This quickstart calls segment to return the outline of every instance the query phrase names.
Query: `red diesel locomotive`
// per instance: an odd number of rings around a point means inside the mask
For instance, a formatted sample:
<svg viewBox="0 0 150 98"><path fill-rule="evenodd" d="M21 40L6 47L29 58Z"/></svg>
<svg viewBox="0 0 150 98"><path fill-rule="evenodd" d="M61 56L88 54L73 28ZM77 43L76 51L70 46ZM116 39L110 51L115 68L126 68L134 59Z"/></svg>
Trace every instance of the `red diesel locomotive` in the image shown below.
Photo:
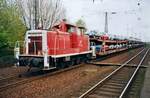
<svg viewBox="0 0 150 98"><path fill-rule="evenodd" d="M92 52L89 48L89 37L86 35L84 35L85 28L83 27L78 27L74 25L62 22L62 23L53 27L52 31L40 30L30 30L26 32L25 39L25 44L23 49L23 53L20 54L19 49L16 48L17 51L18 49L18 55L15 57L18 58L18 62L19 66L23 66L36 67L40 68L44 70L48 70L56 68L62 68L66 67L83 62L91 58Z"/></svg>

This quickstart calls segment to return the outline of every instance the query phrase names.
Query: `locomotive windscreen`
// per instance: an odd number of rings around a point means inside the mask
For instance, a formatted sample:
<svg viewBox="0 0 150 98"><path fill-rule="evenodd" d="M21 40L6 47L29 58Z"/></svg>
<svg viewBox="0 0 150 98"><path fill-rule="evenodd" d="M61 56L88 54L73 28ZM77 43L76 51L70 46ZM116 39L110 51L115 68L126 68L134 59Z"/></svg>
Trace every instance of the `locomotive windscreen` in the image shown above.
<svg viewBox="0 0 150 98"><path fill-rule="evenodd" d="M29 54L37 55L41 55L42 53L42 36L32 36L28 37L29 41L28 48L29 46L28 50L29 48L28 52L29 50Z"/></svg>

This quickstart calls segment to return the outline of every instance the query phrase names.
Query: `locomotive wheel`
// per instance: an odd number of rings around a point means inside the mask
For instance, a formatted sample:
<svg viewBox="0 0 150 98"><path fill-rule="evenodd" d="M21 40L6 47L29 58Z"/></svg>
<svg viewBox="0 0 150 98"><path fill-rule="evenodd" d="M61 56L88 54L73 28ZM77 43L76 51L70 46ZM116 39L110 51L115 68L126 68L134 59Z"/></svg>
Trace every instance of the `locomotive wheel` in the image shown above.
<svg viewBox="0 0 150 98"><path fill-rule="evenodd" d="M87 59L85 58L83 58L82 62L83 60L83 63L86 63Z"/></svg>
<svg viewBox="0 0 150 98"><path fill-rule="evenodd" d="M80 58L77 58L76 63L76 64L80 64L81 62Z"/></svg>
<svg viewBox="0 0 150 98"><path fill-rule="evenodd" d="M22 74L19 74L18 77L21 78L22 76Z"/></svg>
<svg viewBox="0 0 150 98"><path fill-rule="evenodd" d="M24 60L23 61L23 65L25 66L29 66L30 64L30 60L26 59Z"/></svg>
<svg viewBox="0 0 150 98"><path fill-rule="evenodd" d="M62 69L66 68L68 66L66 64L62 63L61 66Z"/></svg>
<svg viewBox="0 0 150 98"><path fill-rule="evenodd" d="M30 66L31 64L31 59L25 59L23 63L24 63L25 66Z"/></svg>
<svg viewBox="0 0 150 98"><path fill-rule="evenodd" d="M61 67L59 63L57 66L57 69L61 69Z"/></svg>
<svg viewBox="0 0 150 98"><path fill-rule="evenodd" d="M66 67L65 66L64 63L58 63L57 66L58 69L62 69Z"/></svg>
<svg viewBox="0 0 150 98"><path fill-rule="evenodd" d="M20 60L19 63L19 65L24 66L23 60Z"/></svg>
<svg viewBox="0 0 150 98"><path fill-rule="evenodd" d="M70 67L74 65L74 61L70 61L69 63L68 61L68 67Z"/></svg>
<svg viewBox="0 0 150 98"><path fill-rule="evenodd" d="M73 66L74 65L74 61L69 61L72 63L69 65Z"/></svg>
<svg viewBox="0 0 150 98"><path fill-rule="evenodd" d="M30 65L27 71L28 72L30 72L31 68Z"/></svg>
<svg viewBox="0 0 150 98"><path fill-rule="evenodd" d="M38 66L39 64L39 60L37 59L32 59L31 61L31 65L34 66Z"/></svg>

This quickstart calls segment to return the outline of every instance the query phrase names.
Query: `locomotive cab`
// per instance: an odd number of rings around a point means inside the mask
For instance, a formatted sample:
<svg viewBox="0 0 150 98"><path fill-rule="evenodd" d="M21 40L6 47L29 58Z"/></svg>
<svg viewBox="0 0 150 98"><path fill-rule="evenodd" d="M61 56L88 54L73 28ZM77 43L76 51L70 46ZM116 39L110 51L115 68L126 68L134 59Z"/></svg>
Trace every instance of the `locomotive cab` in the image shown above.
<svg viewBox="0 0 150 98"><path fill-rule="evenodd" d="M42 42L42 40L44 36L44 31L28 31L26 34L25 45L26 43L26 50L25 48L26 52L25 54L29 55L27 54L32 55L42 55L43 53L41 52L45 49L42 48L45 46L42 46L43 44L44 39Z"/></svg>
<svg viewBox="0 0 150 98"><path fill-rule="evenodd" d="M31 30L26 32L24 46L22 50L23 50L22 53L18 53L20 54L18 58L16 59L19 59L19 62L16 63L19 63L19 66L25 66L34 67L38 67L43 69L47 69L51 66L49 66L47 55L48 55L47 52L48 51L47 48L47 31L43 30ZM53 68L55 67L50 67L52 68Z"/></svg>

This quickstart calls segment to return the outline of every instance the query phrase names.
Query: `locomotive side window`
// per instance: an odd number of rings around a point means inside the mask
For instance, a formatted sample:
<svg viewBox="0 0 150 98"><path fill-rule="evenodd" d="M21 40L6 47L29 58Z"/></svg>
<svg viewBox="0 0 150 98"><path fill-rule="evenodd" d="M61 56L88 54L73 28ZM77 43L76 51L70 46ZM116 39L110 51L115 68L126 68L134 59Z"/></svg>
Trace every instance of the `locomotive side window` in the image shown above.
<svg viewBox="0 0 150 98"><path fill-rule="evenodd" d="M68 32L76 32L76 31L75 27L68 27Z"/></svg>
<svg viewBox="0 0 150 98"><path fill-rule="evenodd" d="M67 25L67 32L72 33L72 32L76 32L76 27L72 25L67 24L66 27Z"/></svg>
<svg viewBox="0 0 150 98"><path fill-rule="evenodd" d="M85 27L78 27L78 34L83 35L86 31Z"/></svg>

